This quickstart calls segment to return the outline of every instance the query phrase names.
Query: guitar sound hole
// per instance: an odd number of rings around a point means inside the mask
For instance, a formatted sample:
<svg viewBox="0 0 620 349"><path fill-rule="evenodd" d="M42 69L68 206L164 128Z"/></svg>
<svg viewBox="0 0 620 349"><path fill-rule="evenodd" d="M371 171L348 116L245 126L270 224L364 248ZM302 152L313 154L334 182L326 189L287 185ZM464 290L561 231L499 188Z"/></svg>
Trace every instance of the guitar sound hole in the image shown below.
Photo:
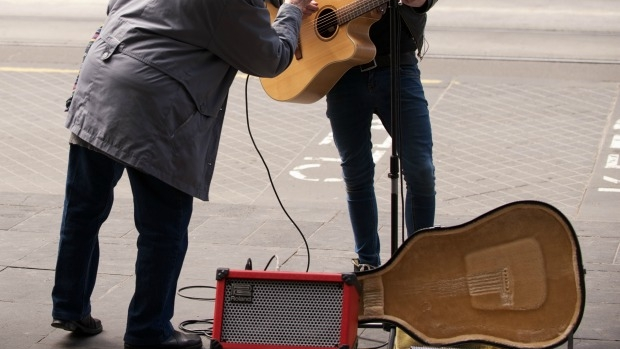
<svg viewBox="0 0 620 349"><path fill-rule="evenodd" d="M317 20L317 32L320 37L324 39L328 39L334 36L337 31L338 27L338 21L336 13L333 9L326 9L319 13Z"/></svg>

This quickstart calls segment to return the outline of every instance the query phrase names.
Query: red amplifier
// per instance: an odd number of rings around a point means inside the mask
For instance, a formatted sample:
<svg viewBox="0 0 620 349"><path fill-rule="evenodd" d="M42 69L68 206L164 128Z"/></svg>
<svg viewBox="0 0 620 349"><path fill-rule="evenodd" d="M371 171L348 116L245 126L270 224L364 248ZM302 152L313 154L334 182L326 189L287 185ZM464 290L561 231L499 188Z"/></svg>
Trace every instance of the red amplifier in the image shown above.
<svg viewBox="0 0 620 349"><path fill-rule="evenodd" d="M215 309L211 349L297 349L354 348L357 340L359 287L355 274L321 273L277 272L221 269L217 270Z"/></svg>

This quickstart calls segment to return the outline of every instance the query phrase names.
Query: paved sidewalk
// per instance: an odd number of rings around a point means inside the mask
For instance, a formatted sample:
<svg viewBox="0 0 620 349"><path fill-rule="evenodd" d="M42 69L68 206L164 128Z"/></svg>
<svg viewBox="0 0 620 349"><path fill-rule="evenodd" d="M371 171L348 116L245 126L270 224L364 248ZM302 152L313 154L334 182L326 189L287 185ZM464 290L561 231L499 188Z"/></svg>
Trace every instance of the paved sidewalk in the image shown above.
<svg viewBox="0 0 620 349"><path fill-rule="evenodd" d="M484 7L489 1L445 1L430 24L431 51L420 65L432 115L437 173L437 225L448 226L462 224L501 205L518 200L539 200L554 205L569 218L579 237L586 274L586 304L583 319L575 335L575 348L618 349L620 345L620 64L617 53L618 12L612 1L596 0L603 8L574 6L571 10L556 2L545 1L548 7L534 11L540 0L524 1L532 6L522 10L516 3ZM51 327L51 298L68 150L63 107L73 83L83 48L81 36L69 33L94 30L96 6L106 0L73 0L49 13L44 9L24 23L30 30L16 30L25 16L49 2L30 0L32 10L19 1L0 0L8 11L0 23L0 32L16 35L14 40L0 39L0 349L122 348L127 307L133 290L136 232L132 220L132 199L126 177L120 181L114 208L100 235L101 253L100 272L93 300L93 314L103 320L104 333L92 338L78 338ZM209 203L197 201L190 229L190 245L179 286L213 286L217 267L242 268L250 257L256 269L262 269L275 254L282 270L304 272L308 255L302 238L286 215L291 216L309 243L310 271L350 272L353 245L337 154L330 136L324 101L303 105L273 102L264 94L257 79L248 80L249 124L286 212L279 206L264 166L249 138L245 107L245 76L239 76L232 89ZM387 175L392 142L378 123L372 132L377 168L376 186L379 203L383 259L390 259L390 182ZM175 322L213 317L213 303L177 297ZM360 348L376 347L387 340L387 333L380 329L360 329ZM45 20L69 23L61 33L41 31ZM199 289L184 293L195 297L213 297L211 290ZM578 9L589 30L584 32L573 20ZM524 31L522 20L541 25ZM39 43L67 36L67 42ZM540 20L554 14L556 22ZM86 16L92 20L65 20Z"/></svg>
<svg viewBox="0 0 620 349"><path fill-rule="evenodd" d="M463 223L504 203L526 199L542 200L559 208L572 222L579 236L586 269L587 301L583 320L575 336L576 348L617 348L620 343L619 264L620 223L618 183L609 179L618 178L616 139L620 137L619 88L617 81L559 79L553 76L498 78L491 70L528 69L515 63L492 64L492 69L479 69L488 62L477 64L428 59L426 81L434 125L438 188L438 224L448 226ZM114 209L101 234L101 268L93 302L94 314L102 319L106 330L96 338L79 339L50 327L50 296L58 237L67 149L67 133L63 128L62 104L74 77L71 71L0 71L0 138L2 162L0 180L0 341L6 349L79 347L112 348L121 347L126 308L132 292L136 232L133 226L131 200L126 181L120 184ZM263 166L249 142L243 106L244 79L240 76L231 93L231 108L227 118L211 202L197 202L191 226L190 248L179 286L213 285L217 267L242 268L249 257L259 269L272 257L277 254L282 270L305 271L307 256L303 241L276 201ZM344 202L338 164L327 159L335 157L335 150L329 139L322 101L310 106L275 103L263 95L257 80L249 80L250 126L269 168L285 207L309 241L312 271L350 271L353 245ZM379 157L377 183L380 198L384 259L389 259L389 182L386 175L389 146L386 135L377 129L376 151L386 153ZM212 304L179 298L174 322L212 317ZM370 339L384 338L383 330L375 330ZM451 74L451 68L476 75ZM320 167L303 167L309 163L321 163ZM571 67L548 65L560 71ZM374 346L370 340L361 347Z"/></svg>

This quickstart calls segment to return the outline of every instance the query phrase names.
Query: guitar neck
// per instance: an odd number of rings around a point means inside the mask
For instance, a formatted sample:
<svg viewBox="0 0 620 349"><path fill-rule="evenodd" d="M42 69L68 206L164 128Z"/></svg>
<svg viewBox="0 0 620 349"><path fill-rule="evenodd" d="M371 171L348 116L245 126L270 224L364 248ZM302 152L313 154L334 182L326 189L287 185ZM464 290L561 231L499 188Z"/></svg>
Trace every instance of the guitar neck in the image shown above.
<svg viewBox="0 0 620 349"><path fill-rule="evenodd" d="M355 1L336 10L336 16L338 20L338 24L341 25L346 23L388 2L390 0L358 0L360 1Z"/></svg>

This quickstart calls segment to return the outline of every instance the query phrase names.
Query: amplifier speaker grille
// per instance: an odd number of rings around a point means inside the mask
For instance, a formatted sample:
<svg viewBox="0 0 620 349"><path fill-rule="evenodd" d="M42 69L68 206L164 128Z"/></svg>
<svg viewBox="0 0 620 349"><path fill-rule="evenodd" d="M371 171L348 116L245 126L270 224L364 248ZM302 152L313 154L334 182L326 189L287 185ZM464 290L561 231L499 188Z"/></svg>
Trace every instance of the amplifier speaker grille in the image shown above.
<svg viewBox="0 0 620 349"><path fill-rule="evenodd" d="M217 276L216 299L213 332L211 348L224 349L290 349L353 348L357 338L357 324L359 296L356 286L359 286L354 274L273 272L232 270L219 268Z"/></svg>
<svg viewBox="0 0 620 349"><path fill-rule="evenodd" d="M225 291L225 305L223 314L222 341L228 342L283 345L293 343L304 346L337 347L340 341L343 290L342 285L331 283L280 281L261 280L227 280ZM235 286L251 286L253 294L253 304L233 302ZM253 316L248 316L249 311Z"/></svg>

